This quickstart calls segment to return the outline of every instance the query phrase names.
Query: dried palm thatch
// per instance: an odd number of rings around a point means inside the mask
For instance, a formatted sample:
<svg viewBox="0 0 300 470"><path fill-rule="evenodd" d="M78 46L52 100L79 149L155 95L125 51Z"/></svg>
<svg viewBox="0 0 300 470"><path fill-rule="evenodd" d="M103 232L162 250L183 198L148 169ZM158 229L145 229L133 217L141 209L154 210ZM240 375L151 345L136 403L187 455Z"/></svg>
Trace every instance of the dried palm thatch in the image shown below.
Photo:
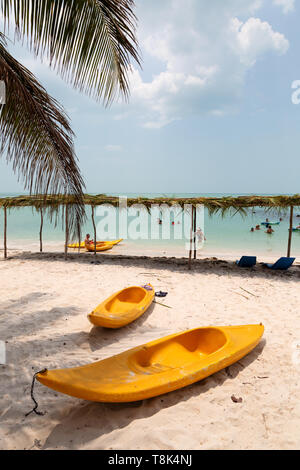
<svg viewBox="0 0 300 470"><path fill-rule="evenodd" d="M292 207L300 207L300 194L294 195L260 196L258 195L230 197L187 197L182 198L174 197L143 197L127 198L127 205L141 204L148 208L155 204L161 205L166 204L170 206L178 205L182 207L186 204L195 206L199 204L207 208L210 214L218 213L218 212L226 214L226 211L243 212L255 207L259 207L267 209L273 209L286 210ZM54 211L59 209L60 205L73 205L77 203L75 197L71 195L56 194L47 196L39 195L0 198L0 207L14 208L29 207L33 207L37 209L44 208L48 208ZM119 206L119 197L102 194L95 195L83 194L83 202L85 205L96 206L104 204L109 204L115 207Z"/></svg>

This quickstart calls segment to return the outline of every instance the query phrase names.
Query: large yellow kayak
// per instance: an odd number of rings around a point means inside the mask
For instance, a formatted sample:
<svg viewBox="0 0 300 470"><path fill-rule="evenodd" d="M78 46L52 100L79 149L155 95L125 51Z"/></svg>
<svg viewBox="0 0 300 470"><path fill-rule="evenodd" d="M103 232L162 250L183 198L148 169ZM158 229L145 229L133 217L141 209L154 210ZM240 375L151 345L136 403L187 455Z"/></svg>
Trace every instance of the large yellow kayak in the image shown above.
<svg viewBox="0 0 300 470"><path fill-rule="evenodd" d="M149 307L154 299L155 292L152 286L149 284L144 287L134 286L123 289L112 295L99 305L88 317L91 323L95 325L110 328L119 328L130 323L142 315Z"/></svg>
<svg viewBox="0 0 300 470"><path fill-rule="evenodd" d="M117 239L119 240L103 241L97 241L96 244L105 244L116 245L122 241L124 240L122 239ZM71 248L79 248L84 249L85 247L85 242L81 242L79 246L79 243L69 244L68 247Z"/></svg>
<svg viewBox="0 0 300 470"><path fill-rule="evenodd" d="M104 243L102 244L96 244L96 252L105 251L112 249L114 245L112 244ZM95 250L94 244L93 244L89 243L91 244L86 245L86 250L90 252L94 252Z"/></svg>
<svg viewBox="0 0 300 470"><path fill-rule="evenodd" d="M261 325L254 325L198 328L156 340L95 363L74 368L51 370L38 374L37 379L43 384L57 391L82 399L101 402L130 402L156 396L181 388L198 381L236 362L252 350L258 343L265 328Z"/></svg>

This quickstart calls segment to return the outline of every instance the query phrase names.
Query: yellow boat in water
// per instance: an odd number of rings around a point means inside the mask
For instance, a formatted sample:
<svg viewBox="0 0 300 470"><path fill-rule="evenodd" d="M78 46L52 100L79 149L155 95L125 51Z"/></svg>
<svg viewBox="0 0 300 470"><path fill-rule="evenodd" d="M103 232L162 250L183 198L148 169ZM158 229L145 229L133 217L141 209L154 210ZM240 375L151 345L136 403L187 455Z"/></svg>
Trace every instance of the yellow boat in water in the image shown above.
<svg viewBox="0 0 300 470"><path fill-rule="evenodd" d="M96 244L97 245L107 244L112 245L116 245L123 241L123 239L117 239L119 240L103 241L97 241ZM85 242L81 242L79 246L79 243L70 244L69 243L68 248L77 248L84 249L85 247Z"/></svg>
<svg viewBox="0 0 300 470"><path fill-rule="evenodd" d="M134 286L123 289L112 295L99 305L88 317L91 323L97 326L100 326L108 328L120 328L132 322L145 313L153 301L154 299L155 292L152 286L149 284L143 287Z"/></svg>
<svg viewBox="0 0 300 470"><path fill-rule="evenodd" d="M37 379L43 384L57 391L82 399L100 402L128 402L145 399L159 395L181 388L198 381L234 363L250 352L259 342L264 330L263 324L253 325L197 328L181 333L171 335L134 348L109 358L84 366L66 369L48 370L37 375Z"/></svg>

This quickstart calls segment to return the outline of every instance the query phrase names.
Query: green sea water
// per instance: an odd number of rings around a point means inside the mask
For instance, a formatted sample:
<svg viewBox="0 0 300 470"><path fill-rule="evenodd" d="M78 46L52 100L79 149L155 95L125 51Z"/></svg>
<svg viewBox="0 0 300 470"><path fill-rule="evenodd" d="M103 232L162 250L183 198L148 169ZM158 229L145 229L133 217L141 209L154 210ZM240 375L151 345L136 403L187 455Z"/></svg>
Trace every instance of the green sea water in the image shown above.
<svg viewBox="0 0 300 470"><path fill-rule="evenodd" d="M200 253L211 255L230 254L242 255L281 256L286 256L288 237L289 214L283 212L279 214L275 211L270 213L260 208L254 208L244 217L239 214L228 215L224 218L220 215L209 216L207 210L204 211L204 218L201 222L201 227L205 234L206 240ZM8 247L36 250L39 238L40 217L32 208L10 209L8 216ZM127 246L142 252L154 250L156 254L181 252L187 244L188 240L177 240L173 239L174 226L170 227L171 236L169 240L160 239L156 240L151 239L150 218L148 228L141 228L140 239L134 240L130 239L126 241ZM64 234L60 220L56 227L48 220L44 221L43 238L45 245L54 246L63 246ZM280 224L273 226L274 232L271 236L266 233L263 225L259 231L251 232L250 229L265 220L267 216L270 221L278 221L280 216L283 219ZM292 255L300 258L300 232L294 232L292 243ZM228 196L228 194L202 194L163 194L167 197ZM91 220L91 211L87 206L87 222L83 228L83 234L89 232L93 236L93 228ZM116 233L107 233L106 239L113 238L119 238L118 214L117 212ZM0 243L3 244L3 216L0 216ZM295 211L294 220L294 227L300 224L300 207L299 212ZM162 194L139 194L139 196L154 197ZM122 194L122 196L133 197L138 194ZM129 225L135 217L130 215L128 219ZM0 197L13 196L13 194L0 194ZM96 225L102 218L96 216ZM181 224L185 221L181 219Z"/></svg>

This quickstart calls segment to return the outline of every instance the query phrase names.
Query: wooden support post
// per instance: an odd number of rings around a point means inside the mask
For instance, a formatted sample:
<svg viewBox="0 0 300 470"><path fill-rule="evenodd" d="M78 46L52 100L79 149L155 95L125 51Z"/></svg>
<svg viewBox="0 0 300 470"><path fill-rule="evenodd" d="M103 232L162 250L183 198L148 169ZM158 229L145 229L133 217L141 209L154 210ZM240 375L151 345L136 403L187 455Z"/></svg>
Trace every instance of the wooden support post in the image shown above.
<svg viewBox="0 0 300 470"><path fill-rule="evenodd" d="M188 269L191 270L192 251L193 239L193 207L192 208L191 217L191 221L190 238L190 247L189 254Z"/></svg>
<svg viewBox="0 0 300 470"><path fill-rule="evenodd" d="M291 206L290 209L290 213L289 230L288 244L287 253L287 257L290 257L291 251L292 232L293 226L293 206Z"/></svg>
<svg viewBox="0 0 300 470"><path fill-rule="evenodd" d="M40 214L41 218L40 227L40 235L39 233L40 239L40 251L42 254L43 250L43 243L42 239L43 223L43 210L41 207Z"/></svg>
<svg viewBox="0 0 300 470"><path fill-rule="evenodd" d="M68 252L69 235L69 231L68 214L68 204L66 204L65 209L65 260L67 260Z"/></svg>
<svg viewBox="0 0 300 470"><path fill-rule="evenodd" d="M4 205L4 258L7 259L7 209Z"/></svg>
<svg viewBox="0 0 300 470"><path fill-rule="evenodd" d="M96 245L97 239L96 226L94 216L94 206L92 206L92 219L94 230L94 254L96 257L97 253L97 243Z"/></svg>
<svg viewBox="0 0 300 470"><path fill-rule="evenodd" d="M194 259L198 258L197 257L196 240L196 227L197 219L196 221L197 216L197 212L195 207L193 207L194 217L194 225L193 223L194 230L193 228L194 232Z"/></svg>

